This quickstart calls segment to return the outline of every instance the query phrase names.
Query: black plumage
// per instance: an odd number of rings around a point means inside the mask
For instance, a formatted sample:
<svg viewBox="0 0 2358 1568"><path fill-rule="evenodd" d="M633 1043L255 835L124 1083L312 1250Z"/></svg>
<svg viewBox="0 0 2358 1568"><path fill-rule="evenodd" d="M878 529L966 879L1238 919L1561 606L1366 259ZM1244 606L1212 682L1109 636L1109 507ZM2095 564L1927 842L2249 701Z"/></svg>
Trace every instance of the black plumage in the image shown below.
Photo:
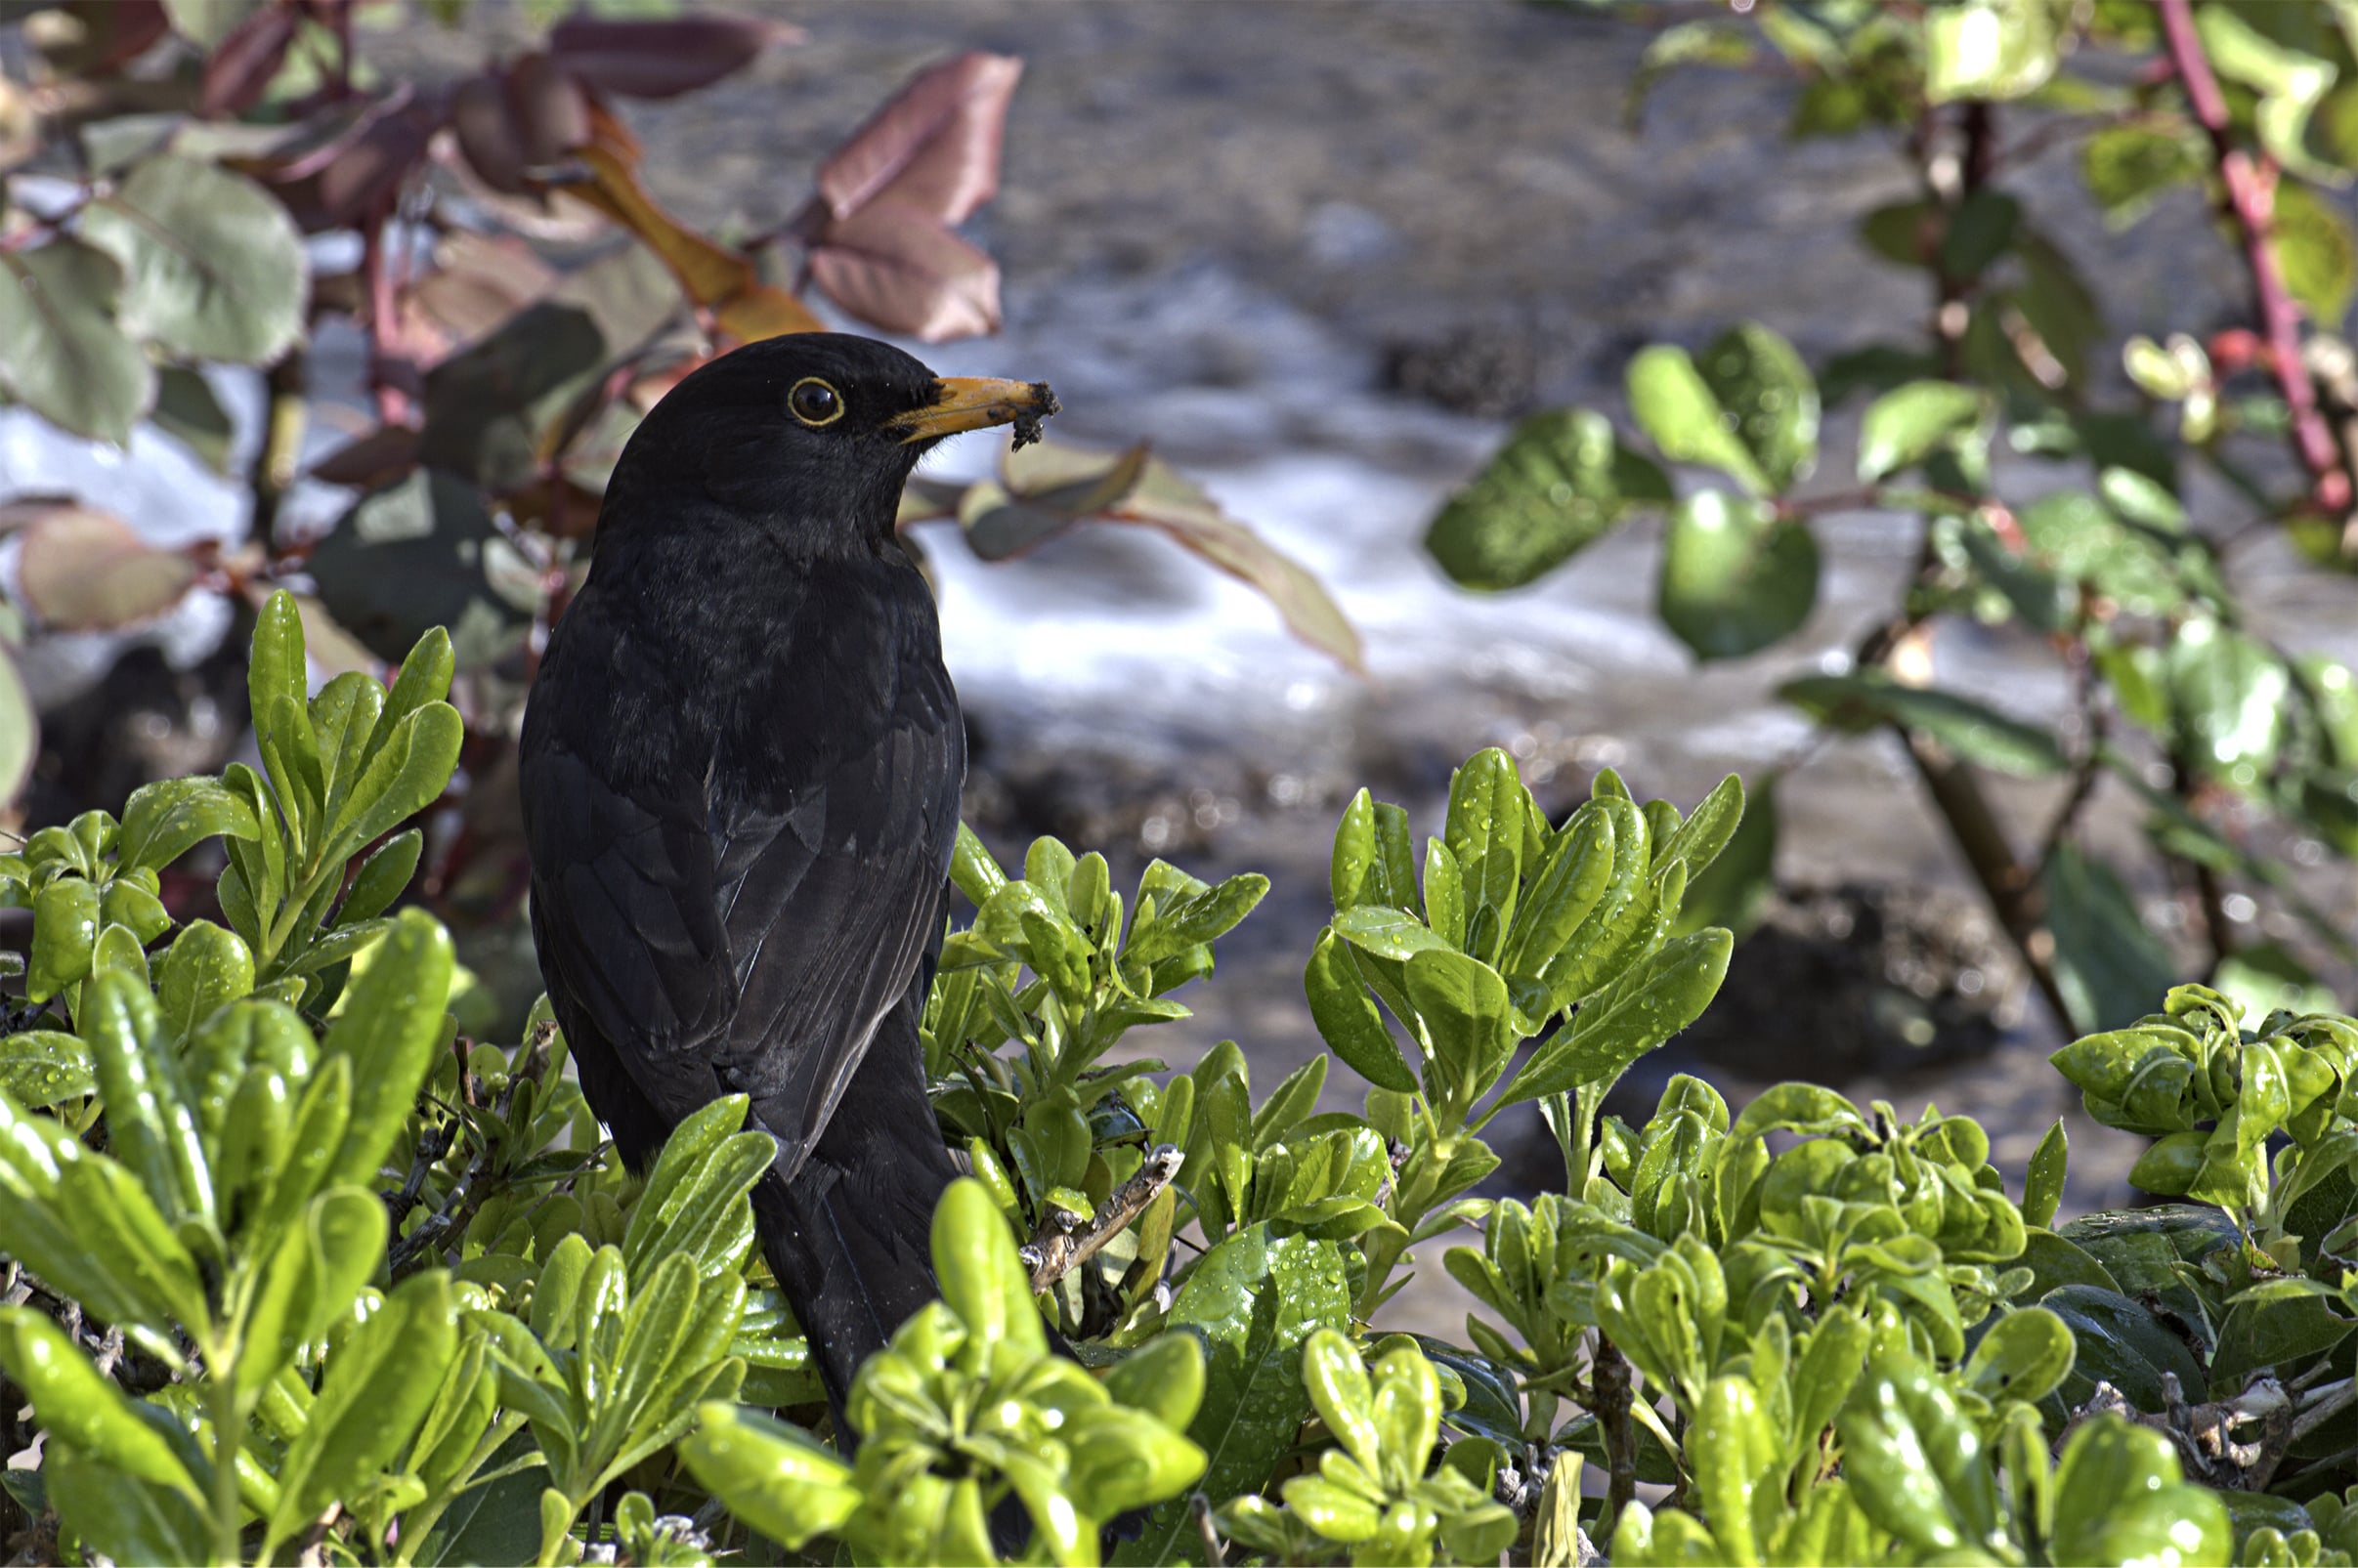
<svg viewBox="0 0 2358 1568"><path fill-rule="evenodd" d="M936 1291L926 1255L930 1213L955 1171L924 1092L918 1024L937 955L965 759L964 731L927 583L894 538L898 496L922 451L955 431L1012 422L1023 435L1055 406L1045 385L943 379L890 346L843 334L804 334L755 343L701 366L660 402L627 443L606 491L587 580L552 633L522 729L522 795L532 870L532 919L543 978L589 1101L632 1165L643 1168L681 1119L720 1095L743 1091L781 1152L753 1194L764 1253L808 1335L838 1419L857 1366Z"/></svg>

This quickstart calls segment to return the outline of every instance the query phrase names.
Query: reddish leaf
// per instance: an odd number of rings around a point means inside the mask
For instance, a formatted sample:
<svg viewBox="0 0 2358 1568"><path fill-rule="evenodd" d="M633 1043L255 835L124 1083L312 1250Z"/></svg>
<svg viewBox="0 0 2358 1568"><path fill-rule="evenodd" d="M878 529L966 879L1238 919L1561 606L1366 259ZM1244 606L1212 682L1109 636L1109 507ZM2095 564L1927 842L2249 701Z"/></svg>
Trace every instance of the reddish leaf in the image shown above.
<svg viewBox="0 0 2358 1568"><path fill-rule="evenodd" d="M1001 319L998 266L988 255L936 224L926 215L889 198L829 225L825 237L810 253L807 264L812 279L831 298L852 314L882 328L931 342L997 331Z"/></svg>
<svg viewBox="0 0 2358 1568"><path fill-rule="evenodd" d="M961 224L997 191L1006 114L1024 65L1019 59L970 51L920 74L827 161L817 177L820 195L832 217L839 223L888 193L941 226Z"/></svg>
<svg viewBox="0 0 2358 1568"><path fill-rule="evenodd" d="M1272 603L1295 634L1355 671L1363 670L1360 637L1313 574L1245 527L1224 515L1206 493L1163 460L1153 458L1136 489L1110 514L1116 520L1138 522L1162 529L1181 545L1256 589Z"/></svg>
<svg viewBox="0 0 2358 1568"><path fill-rule="evenodd" d="M390 205L403 184L418 171L426 159L432 136L443 121L440 106L413 100L373 119L360 134L342 147L318 174L312 211L301 215L319 221L306 227L343 227Z"/></svg>
<svg viewBox="0 0 2358 1568"><path fill-rule="evenodd" d="M383 487L407 476L418 464L421 441L419 431L399 425L378 427L351 441L312 466L309 476L324 483L356 488L370 489Z"/></svg>
<svg viewBox="0 0 2358 1568"><path fill-rule="evenodd" d="M26 19L26 39L37 47L60 76L109 75L136 61L171 32L171 22L160 0L71 0L60 9L62 25L45 26L39 10Z"/></svg>
<svg viewBox="0 0 2358 1568"><path fill-rule="evenodd" d="M405 339L428 352L420 357L429 363L493 330L555 286L560 275L526 245L511 236L491 237L460 231L448 235L436 248L435 269L406 291L402 303Z"/></svg>
<svg viewBox="0 0 2358 1568"><path fill-rule="evenodd" d="M799 28L775 21L739 16L704 15L658 21L604 21L576 14L557 24L548 37L551 56L592 88L627 97L662 100L705 87L743 67L772 44L800 42L805 35Z"/></svg>
<svg viewBox="0 0 2358 1568"><path fill-rule="evenodd" d="M465 78L451 94L450 120L459 149L477 178L495 191L512 195L524 191L528 186L523 174L526 162L503 84L496 76L486 73Z"/></svg>
<svg viewBox="0 0 2358 1568"><path fill-rule="evenodd" d="M197 578L198 567L187 553L154 549L117 516L78 506L61 506L27 527L18 569L27 605L50 626L64 631L110 630L154 617L176 605Z"/></svg>
<svg viewBox="0 0 2358 1568"><path fill-rule="evenodd" d="M556 164L571 151L593 139L591 98L578 77L546 55L535 53L519 58L504 73L505 96L525 168L530 169Z"/></svg>
<svg viewBox="0 0 2358 1568"><path fill-rule="evenodd" d="M209 118L239 113L259 101L280 69L299 25L300 15L288 5L272 4L255 11L232 30L206 61L199 103L200 112Z"/></svg>

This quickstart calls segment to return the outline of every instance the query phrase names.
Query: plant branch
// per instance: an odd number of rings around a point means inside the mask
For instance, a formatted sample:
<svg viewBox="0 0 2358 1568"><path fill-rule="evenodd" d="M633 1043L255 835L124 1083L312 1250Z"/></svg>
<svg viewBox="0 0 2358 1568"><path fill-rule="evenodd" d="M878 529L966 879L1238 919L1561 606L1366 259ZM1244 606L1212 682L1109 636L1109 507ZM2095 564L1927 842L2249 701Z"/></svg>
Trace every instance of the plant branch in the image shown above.
<svg viewBox="0 0 2358 1568"><path fill-rule="evenodd" d="M1032 1291L1043 1292L1118 1236L1177 1175L1184 1156L1177 1145L1163 1144L1149 1152L1139 1170L1113 1192L1087 1223L1063 1210L1055 1210L1018 1254L1030 1271Z"/></svg>
<svg viewBox="0 0 2358 1568"><path fill-rule="evenodd" d="M2235 145L2228 108L2194 23L2191 0L2157 0L2166 50L2197 120L2212 145L2223 188L2225 213L2238 232L2278 387L2287 406L2294 451L2310 477L2312 501L2337 518L2349 510L2352 499L2351 480L2322 411L2302 356L2299 307L2288 291L2273 237L2273 202L2278 172L2271 160Z"/></svg>

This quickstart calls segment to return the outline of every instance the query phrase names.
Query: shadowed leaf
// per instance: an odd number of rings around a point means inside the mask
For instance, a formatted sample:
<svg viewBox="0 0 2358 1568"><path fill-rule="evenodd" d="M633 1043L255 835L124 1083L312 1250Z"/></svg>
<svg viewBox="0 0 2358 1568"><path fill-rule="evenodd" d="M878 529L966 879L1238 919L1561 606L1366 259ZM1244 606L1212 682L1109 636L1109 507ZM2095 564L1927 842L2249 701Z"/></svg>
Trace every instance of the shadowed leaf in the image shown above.
<svg viewBox="0 0 2358 1568"><path fill-rule="evenodd" d="M705 87L740 69L773 44L801 42L805 35L801 28L767 19L718 14L692 15L657 20L606 20L576 13L552 28L547 41L552 58L593 88L622 96L646 99L667 99Z"/></svg>

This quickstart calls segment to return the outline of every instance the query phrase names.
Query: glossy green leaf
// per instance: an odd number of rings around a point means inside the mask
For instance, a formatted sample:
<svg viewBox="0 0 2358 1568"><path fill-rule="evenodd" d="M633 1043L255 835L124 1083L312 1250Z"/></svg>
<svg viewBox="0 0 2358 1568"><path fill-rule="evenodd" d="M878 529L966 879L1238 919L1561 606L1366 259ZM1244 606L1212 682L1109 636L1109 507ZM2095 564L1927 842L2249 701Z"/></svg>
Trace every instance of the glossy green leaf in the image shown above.
<svg viewBox="0 0 2358 1568"><path fill-rule="evenodd" d="M2055 1514L2050 1549L2055 1561L2098 1563L2172 1560L2192 1564L2228 1563L2233 1540L2225 1508L2208 1490L2181 1482L2179 1464L2166 1437L2108 1415L2082 1424L2065 1446L2054 1483Z"/></svg>
<svg viewBox="0 0 2358 1568"><path fill-rule="evenodd" d="M80 1024L107 1108L107 1124L116 1157L138 1175L159 1209L171 1219L211 1215L214 1206L210 1169L196 1116L181 1078L180 1064L146 980L118 970L98 974L85 990Z"/></svg>
<svg viewBox="0 0 2358 1568"><path fill-rule="evenodd" d="M2072 1369L2076 1348L2071 1329L2052 1312L2035 1307L2007 1313L1992 1324L1973 1352L1964 1372L1975 1388L1994 1403L2007 1399L2036 1403L2063 1380Z"/></svg>
<svg viewBox="0 0 2358 1568"><path fill-rule="evenodd" d="M1414 1093L1419 1084L1375 1001L1370 997L1347 945L1331 930L1321 933L1306 972L1305 987L1311 1014L1322 1038L1338 1057L1373 1084L1404 1093Z"/></svg>
<svg viewBox="0 0 2358 1568"><path fill-rule="evenodd" d="M272 1540L283 1540L309 1524L330 1503L347 1497L409 1442L426 1412L456 1350L457 1311L448 1274L432 1269L405 1280L388 1294L382 1306L336 1345L305 1429L290 1446L279 1467L280 1499L267 1525Z"/></svg>
<svg viewBox="0 0 2358 1568"><path fill-rule="evenodd" d="M1693 1022L1716 994L1733 951L1733 937L1725 930L1709 929L1674 940L1583 1004L1570 1023L1540 1046L1501 1093L1501 1104L1561 1093L1582 1083L1611 1082L1637 1059Z"/></svg>
<svg viewBox="0 0 2358 1568"><path fill-rule="evenodd" d="M78 1037L55 1031L32 1031L0 1038L0 1088L21 1107L32 1111L94 1092L98 1084L89 1046Z"/></svg>
<svg viewBox="0 0 2358 1568"><path fill-rule="evenodd" d="M167 949L158 968L156 994L165 1029L176 1038L185 1038L219 1007L252 993L256 969L251 952L237 935L204 920L192 921Z"/></svg>
<svg viewBox="0 0 2358 1568"><path fill-rule="evenodd" d="M77 876L57 877L34 897L34 926L25 982L27 1000L43 1001L90 974L101 926L101 894L95 885Z"/></svg>
<svg viewBox="0 0 2358 1568"><path fill-rule="evenodd" d="M1210 1458L1200 1488L1209 1496L1229 1497L1263 1484L1297 1433L1310 1406L1302 1378L1302 1344L1315 1327L1347 1328L1350 1311L1350 1288L1338 1244L1300 1236L1275 1237L1264 1223L1241 1230L1204 1256L1179 1292L1168 1317L1172 1329L1188 1328L1203 1340L1206 1356L1204 1399L1187 1434ZM1138 1539L1118 1544L1113 1561L1142 1565L1195 1556L1200 1537L1188 1507L1167 1504L1151 1513Z"/></svg>
<svg viewBox="0 0 2358 1568"><path fill-rule="evenodd" d="M1632 414L1662 453L1673 461L1700 464L1718 469L1756 494L1773 488L1770 478L1738 433L1736 418L1724 406L1688 352L1674 346L1656 343L1632 358L1625 373Z"/></svg>
<svg viewBox="0 0 2358 1568"><path fill-rule="evenodd" d="M2069 1142L2062 1118L2058 1118L2036 1147L2027 1168L2022 1213L2025 1224L2034 1227L2051 1226L2064 1192L2069 1151Z"/></svg>
<svg viewBox="0 0 2358 1568"><path fill-rule="evenodd" d="M1860 480L1871 483L1913 466L1977 428L1987 412L1984 395L1972 388L1948 381L1927 380L1910 383L1883 395L1868 406L1862 423L1858 467Z"/></svg>
<svg viewBox="0 0 2358 1568"><path fill-rule="evenodd" d="M1814 533L1805 522L1780 518L1761 503L1734 500L1722 491L1705 489L1683 498L1672 510L1660 573L1657 608L1664 624L1701 659L1738 658L1760 651L1800 629L1815 608L1821 561Z"/></svg>
<svg viewBox="0 0 2358 1568"><path fill-rule="evenodd" d="M839 1530L862 1505L865 1497L844 1461L802 1430L753 1411L721 1401L702 1406L699 1428L680 1445L681 1457L694 1476L747 1524L794 1550L815 1537Z"/></svg>
<svg viewBox="0 0 2358 1568"><path fill-rule="evenodd" d="M154 782L134 790L125 807L116 851L120 867L161 869L204 838L223 834L242 839L255 838L261 829L247 801L213 779L193 777Z"/></svg>
<svg viewBox="0 0 2358 1568"><path fill-rule="evenodd" d="M1816 461L1820 407L1818 389L1804 362L1786 340L1757 323L1744 322L1721 334L1696 357L1695 364L1704 382L1773 490L1781 492L1798 480L1808 478Z"/></svg>
<svg viewBox="0 0 2358 1568"><path fill-rule="evenodd" d="M37 1422L55 1442L68 1443L87 1456L127 1474L178 1491L199 1504L204 1494L169 1441L134 1410L133 1403L46 1315L24 1306L0 1307L0 1362L17 1387L29 1396Z"/></svg>
<svg viewBox="0 0 2358 1568"><path fill-rule="evenodd" d="M1441 570L1461 587L1494 590L1523 587L1610 530L1635 509L1671 500L1669 481L1654 464L1619 442L1608 418L1586 409L1558 409L1524 419L1480 474L1446 502L1426 535L1425 546Z"/></svg>
<svg viewBox="0 0 2358 1568"><path fill-rule="evenodd" d="M353 1090L351 1117L325 1178L331 1183L371 1184L395 1136L413 1110L417 1090L445 1035L446 1007L454 963L449 934L421 911L406 910L345 996L344 1008L324 1040L325 1053L350 1062Z"/></svg>

